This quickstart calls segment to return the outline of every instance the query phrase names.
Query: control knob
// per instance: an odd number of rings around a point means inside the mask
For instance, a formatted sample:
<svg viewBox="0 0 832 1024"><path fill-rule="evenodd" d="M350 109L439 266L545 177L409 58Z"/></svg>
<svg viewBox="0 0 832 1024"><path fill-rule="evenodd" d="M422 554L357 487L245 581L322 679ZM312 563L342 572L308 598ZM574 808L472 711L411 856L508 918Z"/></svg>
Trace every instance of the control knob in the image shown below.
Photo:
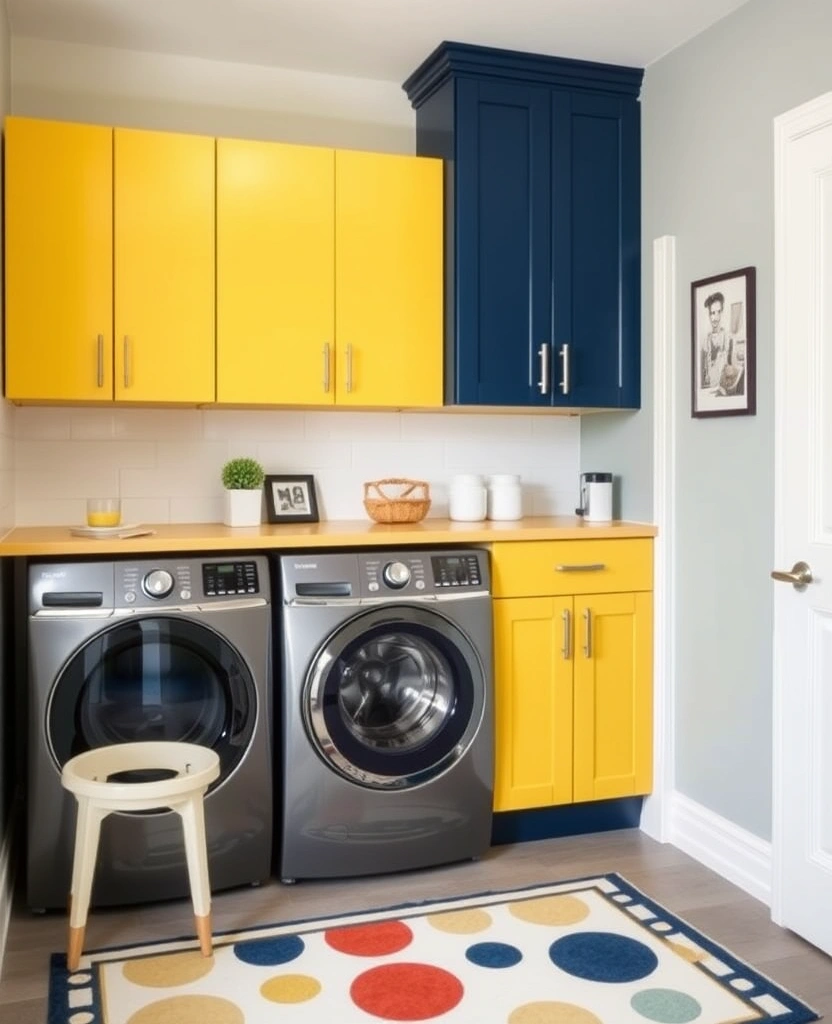
<svg viewBox="0 0 832 1024"><path fill-rule="evenodd" d="M382 575L386 584L392 588L397 589L403 588L409 582L411 575L409 567L403 563L398 561L389 563L384 567Z"/></svg>
<svg viewBox="0 0 832 1024"><path fill-rule="evenodd" d="M155 569L146 574L142 583L142 588L147 596L154 598L161 599L169 595L172 591L174 587L174 577L169 571L162 569Z"/></svg>

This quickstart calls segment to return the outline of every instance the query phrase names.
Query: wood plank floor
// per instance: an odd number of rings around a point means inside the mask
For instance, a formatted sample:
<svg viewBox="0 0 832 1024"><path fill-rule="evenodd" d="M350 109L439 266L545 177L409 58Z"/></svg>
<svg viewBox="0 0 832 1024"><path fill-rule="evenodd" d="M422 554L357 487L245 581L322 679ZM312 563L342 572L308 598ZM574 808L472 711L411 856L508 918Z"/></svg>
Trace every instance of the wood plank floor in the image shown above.
<svg viewBox="0 0 832 1024"><path fill-rule="evenodd" d="M615 870L647 894L813 1006L818 1013L832 1017L832 960L793 934L771 924L769 908L670 845L657 844L636 829L597 834L494 847L481 860L393 876L284 885L276 881L264 886L215 894L213 908L215 931L233 929L284 919L295 919L377 907L407 901L518 887ZM64 947L66 919L63 914L32 915L18 893L13 910L0 989L0 1022L12 1024L46 1024L47 969L49 954ZM175 937L189 932L192 922L189 902L174 901L154 906L93 911L88 922L87 947L91 948Z"/></svg>

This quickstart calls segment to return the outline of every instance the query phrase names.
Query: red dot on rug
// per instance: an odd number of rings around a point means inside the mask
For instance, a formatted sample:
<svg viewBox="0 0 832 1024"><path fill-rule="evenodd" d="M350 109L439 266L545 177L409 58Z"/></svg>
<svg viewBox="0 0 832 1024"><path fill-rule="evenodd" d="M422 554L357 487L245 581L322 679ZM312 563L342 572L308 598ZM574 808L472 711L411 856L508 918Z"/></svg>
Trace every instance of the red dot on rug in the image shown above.
<svg viewBox="0 0 832 1024"><path fill-rule="evenodd" d="M357 956L379 956L391 954L399 951L412 943L413 935L411 929L401 921L384 921L376 923L370 923L325 931L325 940L329 946L340 952Z"/></svg>
<svg viewBox="0 0 832 1024"><path fill-rule="evenodd" d="M445 970L433 966L415 963L394 963L373 968L356 977L350 989L350 994L356 1006L368 1013L384 1020L397 1021L421 1021L439 1016L453 1009L462 999L464 992L463 986L457 977Z"/></svg>

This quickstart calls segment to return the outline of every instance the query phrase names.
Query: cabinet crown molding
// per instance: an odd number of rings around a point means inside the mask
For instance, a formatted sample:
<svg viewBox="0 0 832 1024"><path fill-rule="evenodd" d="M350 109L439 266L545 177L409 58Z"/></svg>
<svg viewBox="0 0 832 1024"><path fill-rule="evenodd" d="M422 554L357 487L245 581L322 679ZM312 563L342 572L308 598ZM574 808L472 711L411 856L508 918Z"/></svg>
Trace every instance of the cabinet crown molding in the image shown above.
<svg viewBox="0 0 832 1024"><path fill-rule="evenodd" d="M567 88L572 90L581 89L638 98L645 69L447 41L443 41L404 82L402 87L415 110L449 79L464 75Z"/></svg>

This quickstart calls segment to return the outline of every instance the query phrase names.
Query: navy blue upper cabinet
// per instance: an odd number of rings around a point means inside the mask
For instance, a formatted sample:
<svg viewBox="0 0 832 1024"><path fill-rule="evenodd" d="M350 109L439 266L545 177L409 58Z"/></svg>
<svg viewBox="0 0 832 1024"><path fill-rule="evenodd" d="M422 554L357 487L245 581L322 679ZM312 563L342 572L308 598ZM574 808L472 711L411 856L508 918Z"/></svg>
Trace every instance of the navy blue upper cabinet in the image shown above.
<svg viewBox="0 0 832 1024"><path fill-rule="evenodd" d="M403 85L417 112L417 151L446 159L446 403L465 405L634 408L640 404L640 157L638 96L643 70L444 42Z"/></svg>

